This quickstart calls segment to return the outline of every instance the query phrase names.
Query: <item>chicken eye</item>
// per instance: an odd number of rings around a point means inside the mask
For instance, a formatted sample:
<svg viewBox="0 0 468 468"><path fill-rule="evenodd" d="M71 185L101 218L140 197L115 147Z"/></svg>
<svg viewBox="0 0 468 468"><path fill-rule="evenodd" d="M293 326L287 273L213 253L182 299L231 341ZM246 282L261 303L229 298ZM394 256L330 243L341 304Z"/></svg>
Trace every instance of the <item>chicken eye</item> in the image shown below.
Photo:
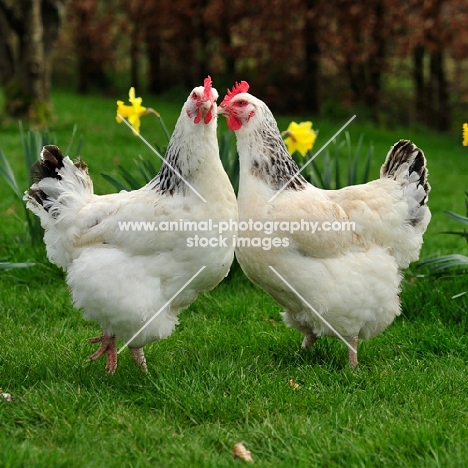
<svg viewBox="0 0 468 468"><path fill-rule="evenodd" d="M198 96L196 92L193 92L191 97L193 97L191 98L195 100L198 99Z"/></svg>
<svg viewBox="0 0 468 468"><path fill-rule="evenodd" d="M236 102L236 105L239 107L245 107L243 106L247 105L247 101L243 100L240 100Z"/></svg>

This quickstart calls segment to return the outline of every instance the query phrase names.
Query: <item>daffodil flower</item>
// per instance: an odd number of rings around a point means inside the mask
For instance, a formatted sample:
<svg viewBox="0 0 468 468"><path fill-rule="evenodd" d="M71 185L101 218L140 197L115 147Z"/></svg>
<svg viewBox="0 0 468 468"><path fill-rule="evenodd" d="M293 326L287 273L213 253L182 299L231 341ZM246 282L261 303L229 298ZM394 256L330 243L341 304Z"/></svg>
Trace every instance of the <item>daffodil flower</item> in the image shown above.
<svg viewBox="0 0 468 468"><path fill-rule="evenodd" d="M463 126L463 143L462 141L463 146L468 146L468 123L464 123Z"/></svg>
<svg viewBox="0 0 468 468"><path fill-rule="evenodd" d="M295 122L291 122L287 130L282 134L286 137L284 141L288 148L288 152L292 155L296 150L303 156L312 148L316 139L316 132L312 128L312 122L306 121L298 124Z"/></svg>
<svg viewBox="0 0 468 468"><path fill-rule="evenodd" d="M140 117L147 113L147 109L141 105L142 103L142 97L135 97L135 90L132 86L129 91L129 99L131 106L125 105L123 101L117 101L117 111L116 120L118 123L122 123L122 118L127 118L129 122L133 129L133 133L137 136L140 132Z"/></svg>

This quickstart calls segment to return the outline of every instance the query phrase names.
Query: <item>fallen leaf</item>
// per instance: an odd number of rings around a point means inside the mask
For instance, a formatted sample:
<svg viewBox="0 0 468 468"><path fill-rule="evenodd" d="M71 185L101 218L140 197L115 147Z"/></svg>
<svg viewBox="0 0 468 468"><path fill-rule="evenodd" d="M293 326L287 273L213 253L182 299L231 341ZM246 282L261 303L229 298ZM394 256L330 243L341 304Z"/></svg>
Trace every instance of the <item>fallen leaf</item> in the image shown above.
<svg viewBox="0 0 468 468"><path fill-rule="evenodd" d="M253 459L250 451L246 449L246 447L241 443L236 443L233 448L233 452L234 456L244 461L249 462L253 462Z"/></svg>
<svg viewBox="0 0 468 468"><path fill-rule="evenodd" d="M14 398L13 397L11 394L7 393L0 393L0 397L4 399L9 402L12 402Z"/></svg>
<svg viewBox="0 0 468 468"><path fill-rule="evenodd" d="M295 390L298 390L300 387L301 386L292 379L289 379L288 384L291 387Z"/></svg>
<svg viewBox="0 0 468 468"><path fill-rule="evenodd" d="M277 323L275 319L271 318L268 318L264 316L261 316L261 320L265 322L269 322L271 324L275 327L277 327Z"/></svg>

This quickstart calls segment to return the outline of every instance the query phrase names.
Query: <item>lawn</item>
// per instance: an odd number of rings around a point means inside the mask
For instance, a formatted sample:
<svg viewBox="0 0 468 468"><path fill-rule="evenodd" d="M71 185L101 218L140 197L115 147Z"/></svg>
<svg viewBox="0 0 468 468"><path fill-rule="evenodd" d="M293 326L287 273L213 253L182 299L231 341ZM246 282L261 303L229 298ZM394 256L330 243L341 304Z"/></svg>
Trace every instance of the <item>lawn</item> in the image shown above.
<svg viewBox="0 0 468 468"><path fill-rule="evenodd" d="M35 262L34 268L0 271L0 391L14 395L12 403L0 398L0 467L147 467L229 467L243 464L232 456L232 445L242 441L252 453L255 467L333 467L346 466L465 467L468 463L467 296L451 299L457 293L468 290L466 277L443 279L424 276L427 271L412 265L403 278L402 315L382 335L359 345L360 366L354 373L348 368L346 346L334 339L321 339L310 351L300 351L301 335L282 324L279 306L237 270L215 290L201 297L181 315L181 324L169 339L145 347L150 373L142 374L132 363L130 353L122 352L117 373L111 377L104 373L104 362L85 363L93 348L86 339L101 332L95 323L85 322L71 304L63 274L45 259L43 246L30 247L25 236L22 208L2 180L0 184L0 260ZM403 129L381 130L359 120L359 116L348 128L353 142L363 133L365 144L375 144L371 173L374 179L390 145L402 137L411 139L426 152L432 188L429 204L433 213L421 257L453 253L468 254L467 244L440 231L458 229L457 223L443 214L444 209L464 214L464 191L468 189L468 148L461 147L461 136ZM151 152L124 126L114 122L115 98L96 96L81 97L57 90L53 96L57 119L51 126L61 146L67 147L74 123L83 139L82 156L88 163L97 194L116 190L100 175L106 173L118 178L117 163L137 173L132 160L140 155L149 159ZM0 146L11 162L24 189L27 182L17 124L6 121L0 128ZM169 128L173 128L184 98L176 96L144 98L144 104L160 111ZM151 143L163 146L167 143L155 117L149 116L142 121L142 133ZM316 119L313 126L320 130L317 146L323 144L344 122ZM278 118L280 128L285 130L292 116ZM220 122L221 132L227 131L225 123Z"/></svg>

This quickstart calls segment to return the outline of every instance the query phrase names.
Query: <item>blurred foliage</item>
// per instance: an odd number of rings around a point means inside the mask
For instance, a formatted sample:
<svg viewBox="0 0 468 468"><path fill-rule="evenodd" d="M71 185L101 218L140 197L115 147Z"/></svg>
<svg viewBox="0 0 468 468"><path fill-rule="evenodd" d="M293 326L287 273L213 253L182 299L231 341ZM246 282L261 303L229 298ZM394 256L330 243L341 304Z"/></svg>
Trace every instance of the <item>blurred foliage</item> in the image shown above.
<svg viewBox="0 0 468 468"><path fill-rule="evenodd" d="M122 180L117 179L107 174L101 175L118 190L122 190L129 191L138 189L150 182L159 172L165 154L166 148L161 149L157 146L151 148L156 156L148 160L141 156L132 160L139 176L134 176L130 171L120 164L116 167ZM239 164L237 154L232 144L233 132L228 131L222 134L219 139L219 149L221 161L228 175L236 193L237 193L239 174ZM161 120L165 133L169 138L169 135L163 121Z"/></svg>
<svg viewBox="0 0 468 468"><path fill-rule="evenodd" d="M363 184L369 181L369 176L371 161L374 151L372 144L367 149L363 148L363 135L361 134L355 147L353 146L349 132L345 131L342 138L335 138L324 150L322 155L315 156L310 150L306 162L296 159L300 166L305 167L301 174L312 184L317 187L328 190L335 189L339 189L349 185Z"/></svg>
<svg viewBox="0 0 468 468"><path fill-rule="evenodd" d="M353 112L387 125L425 124L437 128L445 127L462 112L466 110L466 100L460 99L468 90L467 81L460 79L467 67L468 10L457 0L433 1L373 0L328 2L324 1L282 0L261 0L254 2L212 0L203 2L190 0L119 0L104 2L96 0L77 0L67 5L67 28L62 28L54 65L54 78L65 83L75 83L77 91L84 92L100 89L108 93L134 86L139 93L144 89L158 94L177 87L190 90L210 72L219 90L230 87L234 80L244 79L250 81L252 92L276 111L292 113L304 112L321 116L348 115Z"/></svg>
<svg viewBox="0 0 468 468"><path fill-rule="evenodd" d="M457 254L450 254L428 259L420 263L421 267L430 267L430 273L436 275L456 276L461 275L468 275L468 256ZM468 192L465 192L465 200L466 216L448 211L444 212L447 216L465 226L468 226ZM464 239L468 243L468 232L465 227L459 231L444 231L443 234L448 234L458 236ZM456 297L466 294L468 291L467 291L455 296Z"/></svg>
<svg viewBox="0 0 468 468"><path fill-rule="evenodd" d="M25 268L30 267L36 265L33 263L28 262L24 263L16 263L0 261L0 270L6 270L20 268Z"/></svg>
<svg viewBox="0 0 468 468"><path fill-rule="evenodd" d="M123 190L127 191L136 190L142 187L152 180L157 174L161 167L167 147L162 148L158 145L152 145L140 134L136 135L151 149L155 156L153 159L146 159L139 155L137 159L132 159L139 175L135 177L132 173L123 166L119 164L117 170L124 181L121 181L107 174L101 174L103 178L113 185L118 191ZM157 112L150 108L148 111L157 116L163 132L168 142L170 141L170 133L161 115ZM132 128L130 124L124 119L120 121Z"/></svg>
<svg viewBox="0 0 468 468"><path fill-rule="evenodd" d="M121 181L107 174L103 173L102 176L118 190L130 191L137 190L145 185L153 179L159 171L162 164L161 158L163 158L164 150L162 155L160 151L156 150L154 159L146 159L139 155L137 159L133 159L133 163L137 170L138 176L135 176L121 164L117 165L118 172L123 181Z"/></svg>
<svg viewBox="0 0 468 468"><path fill-rule="evenodd" d="M308 152L305 160L299 156L294 156L299 167L304 167L301 173L308 181L317 187L325 189L338 189L346 186L366 183L369 179L370 165L374 150L373 146L369 145L367 149L363 147L363 134L359 138L354 148L349 133L344 131L344 139L336 138L327 146L320 157L320 161L316 160L312 151ZM150 159L146 159L140 156L132 161L137 170L138 177L133 176L130 171L121 165L116 166L122 181L107 174L101 175L118 190L124 190L128 191L139 189L153 179L160 169L164 151L153 149L157 157ZM219 150L221 162L237 195L239 180L239 162L238 155L234 141L234 132L228 131L219 135Z"/></svg>
<svg viewBox="0 0 468 468"><path fill-rule="evenodd" d="M232 142L234 138L234 132L228 131L222 134L219 138L219 145L220 159L233 187L236 194L237 195L239 183L239 172L240 168L238 155L236 147Z"/></svg>
<svg viewBox="0 0 468 468"><path fill-rule="evenodd" d="M56 145L56 139L55 135L47 130L39 131L29 131L25 133L21 121L19 125L24 158L24 169L27 173L28 187L20 187L19 178L14 172L8 159L0 148L0 175L16 196L20 201L24 209L25 224L30 242L35 245L42 243L43 233L39 218L27 209L23 199L24 193L34 182L31 176L30 169L38 160L40 154L44 146L50 144ZM70 142L65 152L68 156L72 148L74 139L76 135L77 128L75 125ZM82 138L80 138L74 152L75 158L79 155L82 143Z"/></svg>

